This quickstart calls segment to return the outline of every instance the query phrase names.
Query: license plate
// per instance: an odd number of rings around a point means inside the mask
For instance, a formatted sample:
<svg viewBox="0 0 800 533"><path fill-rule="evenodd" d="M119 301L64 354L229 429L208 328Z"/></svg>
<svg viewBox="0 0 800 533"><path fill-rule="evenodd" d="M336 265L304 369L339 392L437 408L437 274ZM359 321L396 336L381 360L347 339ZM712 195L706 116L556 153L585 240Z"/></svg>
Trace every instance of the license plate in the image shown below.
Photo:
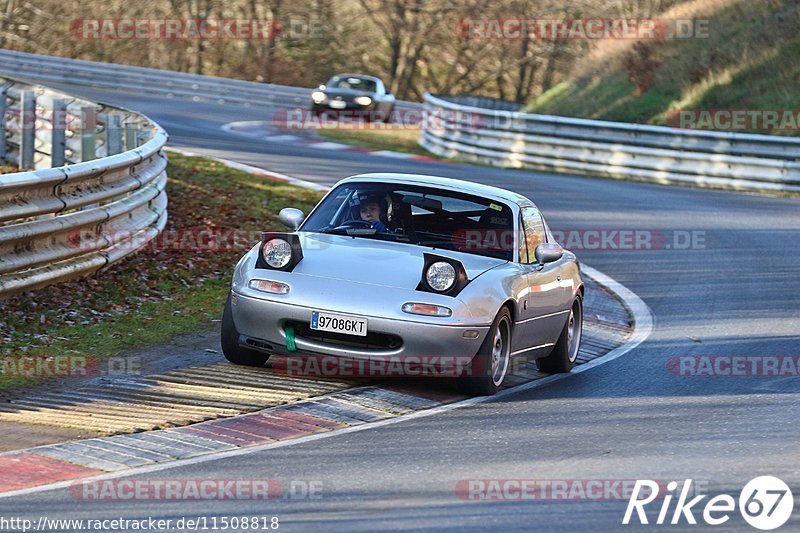
<svg viewBox="0 0 800 533"><path fill-rule="evenodd" d="M367 336L367 320L346 315L324 313L312 310L312 314L310 326L312 330L318 330L360 336Z"/></svg>
<svg viewBox="0 0 800 533"><path fill-rule="evenodd" d="M346 106L346 102L342 101L330 101L329 104L331 108L336 109L344 109Z"/></svg>

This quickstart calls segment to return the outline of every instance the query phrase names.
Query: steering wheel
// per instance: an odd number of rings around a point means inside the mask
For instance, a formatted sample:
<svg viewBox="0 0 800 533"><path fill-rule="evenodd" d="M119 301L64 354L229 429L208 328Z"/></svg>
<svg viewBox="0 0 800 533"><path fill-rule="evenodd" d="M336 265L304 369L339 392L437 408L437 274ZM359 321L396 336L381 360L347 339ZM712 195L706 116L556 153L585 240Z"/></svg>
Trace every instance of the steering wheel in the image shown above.
<svg viewBox="0 0 800 533"><path fill-rule="evenodd" d="M363 229L372 228L372 223L363 220L351 219L343 222L333 230L348 229Z"/></svg>

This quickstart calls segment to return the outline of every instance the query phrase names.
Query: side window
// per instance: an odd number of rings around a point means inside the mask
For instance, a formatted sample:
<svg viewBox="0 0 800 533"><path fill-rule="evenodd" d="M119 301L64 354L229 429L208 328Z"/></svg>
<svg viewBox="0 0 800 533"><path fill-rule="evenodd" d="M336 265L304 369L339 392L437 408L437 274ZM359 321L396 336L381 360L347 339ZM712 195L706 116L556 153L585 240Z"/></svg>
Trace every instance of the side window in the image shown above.
<svg viewBox="0 0 800 533"><path fill-rule="evenodd" d="M546 242L546 235L543 220L538 209L534 207L526 207L522 209L522 216L528 253L528 263L535 260L534 252L536 247L540 244Z"/></svg>
<svg viewBox="0 0 800 533"><path fill-rule="evenodd" d="M522 215L520 214L519 226L520 230L519 247L519 262L523 264L529 264L528 256L527 245L525 237L523 221L522 220Z"/></svg>

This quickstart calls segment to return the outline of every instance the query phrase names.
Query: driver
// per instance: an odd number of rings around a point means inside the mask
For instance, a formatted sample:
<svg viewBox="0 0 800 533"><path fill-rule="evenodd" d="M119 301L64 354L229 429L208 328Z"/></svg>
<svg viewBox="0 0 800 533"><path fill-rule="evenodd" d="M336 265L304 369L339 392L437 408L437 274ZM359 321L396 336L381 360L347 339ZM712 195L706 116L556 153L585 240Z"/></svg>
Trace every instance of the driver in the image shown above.
<svg viewBox="0 0 800 533"><path fill-rule="evenodd" d="M371 227L379 232L392 233L385 224L383 220L386 216L387 211L386 204L386 200L381 198L379 194L364 194L358 196L358 210L361 220L369 223Z"/></svg>

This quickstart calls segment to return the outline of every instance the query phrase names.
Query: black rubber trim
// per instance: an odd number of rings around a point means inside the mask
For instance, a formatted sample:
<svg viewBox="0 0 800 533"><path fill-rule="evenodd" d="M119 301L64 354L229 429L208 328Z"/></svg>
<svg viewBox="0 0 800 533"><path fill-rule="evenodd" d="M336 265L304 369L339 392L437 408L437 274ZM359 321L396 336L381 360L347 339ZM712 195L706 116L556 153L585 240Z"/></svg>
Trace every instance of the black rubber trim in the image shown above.
<svg viewBox="0 0 800 533"><path fill-rule="evenodd" d="M463 265L460 261L450 258L429 253L423 253L425 259L421 275L421 279L415 290L437 294L441 294L454 297L458 295L463 288L467 286L470 281L467 276L466 272ZM446 291L438 291L429 286L426 279L426 273L431 264L442 261L452 265L456 272L456 280L452 287Z"/></svg>

